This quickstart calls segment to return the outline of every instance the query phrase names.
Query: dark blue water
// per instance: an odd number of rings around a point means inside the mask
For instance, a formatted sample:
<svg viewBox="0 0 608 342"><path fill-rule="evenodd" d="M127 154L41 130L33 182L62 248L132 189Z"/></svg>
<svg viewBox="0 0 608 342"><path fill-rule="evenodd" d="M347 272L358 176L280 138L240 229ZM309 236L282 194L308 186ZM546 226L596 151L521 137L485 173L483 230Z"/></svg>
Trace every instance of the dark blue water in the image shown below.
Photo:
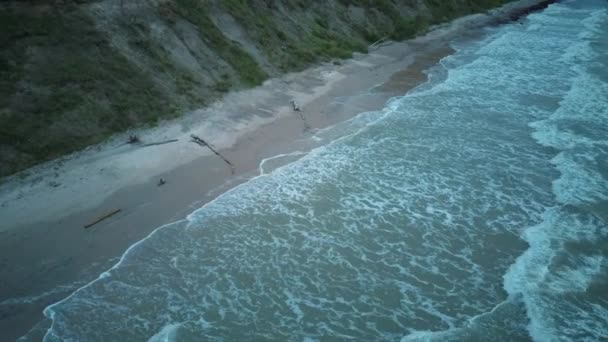
<svg viewBox="0 0 608 342"><path fill-rule="evenodd" d="M298 160L236 188L177 223L160 228L148 238L130 248L118 265L63 301L46 308L45 315L54 321L45 338L49 341L150 341L381 340L554 341L558 340L593 341L608 339L608 102L608 2L583 0L558 3L520 23L492 29L483 41L455 45L457 52L432 70L431 81L403 97L394 99L381 112L365 113L341 126L341 137Z"/></svg>

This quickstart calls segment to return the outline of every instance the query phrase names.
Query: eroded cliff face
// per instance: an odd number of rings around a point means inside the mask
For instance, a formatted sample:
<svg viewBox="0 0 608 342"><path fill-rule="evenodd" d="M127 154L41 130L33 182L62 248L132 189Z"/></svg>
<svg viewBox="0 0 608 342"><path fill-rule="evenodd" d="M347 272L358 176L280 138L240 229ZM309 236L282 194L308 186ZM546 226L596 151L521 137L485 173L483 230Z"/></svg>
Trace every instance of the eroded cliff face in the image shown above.
<svg viewBox="0 0 608 342"><path fill-rule="evenodd" d="M209 103L228 90L254 86L273 76L289 71L299 70L317 62L350 57L354 51L364 52L369 44L383 37L406 39L433 24L500 5L504 0L342 0L317 1L309 0L66 0L62 1L10 1L0 4L0 167L0 176L8 175L45 160L51 159L101 141L111 134L176 116Z"/></svg>

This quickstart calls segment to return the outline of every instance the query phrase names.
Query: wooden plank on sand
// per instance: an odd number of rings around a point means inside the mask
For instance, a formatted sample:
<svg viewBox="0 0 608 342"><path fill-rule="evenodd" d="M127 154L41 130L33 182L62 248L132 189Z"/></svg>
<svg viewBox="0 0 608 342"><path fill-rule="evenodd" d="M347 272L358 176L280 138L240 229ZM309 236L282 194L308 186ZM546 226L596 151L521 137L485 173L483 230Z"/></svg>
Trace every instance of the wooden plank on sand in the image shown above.
<svg viewBox="0 0 608 342"><path fill-rule="evenodd" d="M142 145L142 147L154 146L159 145L167 144L169 143L176 142L179 140L177 139L171 139L173 140L168 140L159 142L149 143Z"/></svg>
<svg viewBox="0 0 608 342"><path fill-rule="evenodd" d="M115 209L109 213L102 216L101 216L95 220L88 224L83 227L86 229L87 229L93 226L110 217L120 212L122 210L120 209Z"/></svg>

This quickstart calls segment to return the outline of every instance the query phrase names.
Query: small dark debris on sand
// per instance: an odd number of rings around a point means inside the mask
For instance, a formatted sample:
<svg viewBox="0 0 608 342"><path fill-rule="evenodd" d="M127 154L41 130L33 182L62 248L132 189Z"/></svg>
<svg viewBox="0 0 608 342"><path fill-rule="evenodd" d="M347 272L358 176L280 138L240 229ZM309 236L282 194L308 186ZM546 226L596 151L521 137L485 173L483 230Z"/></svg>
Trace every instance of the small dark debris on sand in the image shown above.
<svg viewBox="0 0 608 342"><path fill-rule="evenodd" d="M127 143L130 144L134 144L139 143L141 142L140 138L136 135L135 134L131 134L128 139Z"/></svg>

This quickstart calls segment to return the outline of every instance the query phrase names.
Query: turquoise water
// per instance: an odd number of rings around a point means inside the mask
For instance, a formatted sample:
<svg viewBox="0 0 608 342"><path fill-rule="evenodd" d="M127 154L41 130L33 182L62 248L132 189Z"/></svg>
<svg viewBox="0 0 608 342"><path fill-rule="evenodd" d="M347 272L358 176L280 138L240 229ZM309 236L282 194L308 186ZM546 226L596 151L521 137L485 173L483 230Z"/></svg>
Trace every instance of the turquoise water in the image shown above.
<svg viewBox="0 0 608 342"><path fill-rule="evenodd" d="M53 320L45 341L217 341L401 340L538 341L608 339L608 138L608 2L583 0L558 3L520 23L493 28L482 41L453 44L457 51L431 70L431 81L403 97L393 99L381 112L365 113L340 126L341 137L295 161L233 189L181 221L156 230L152 235L130 248L115 267L64 300L45 309L45 315Z"/></svg>

